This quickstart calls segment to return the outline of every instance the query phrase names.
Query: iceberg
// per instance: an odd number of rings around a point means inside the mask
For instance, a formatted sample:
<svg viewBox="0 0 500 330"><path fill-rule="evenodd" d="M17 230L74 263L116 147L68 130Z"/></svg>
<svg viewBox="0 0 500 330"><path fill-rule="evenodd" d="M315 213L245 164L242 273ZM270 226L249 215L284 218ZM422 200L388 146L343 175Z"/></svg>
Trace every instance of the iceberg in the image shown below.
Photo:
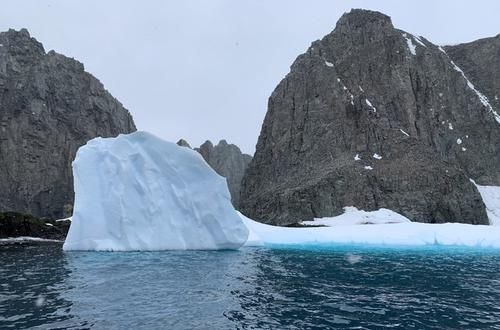
<svg viewBox="0 0 500 330"><path fill-rule="evenodd" d="M68 250L124 251L158 250L219 249L237 249L247 241L249 231L233 207L225 179L217 174L203 159L201 155L194 151L163 140L145 132L137 132L127 135L121 135L115 138L95 138L79 149L73 164L75 198L74 211L70 228L63 249Z"/></svg>
<svg viewBox="0 0 500 330"><path fill-rule="evenodd" d="M329 218L323 221L315 221L311 223L326 225L322 227L279 227L263 224L248 218L240 213L240 216L250 231L249 238L245 246L306 246L329 245L352 245L397 246L426 246L433 245L479 247L484 248L500 248L500 226L475 225L454 223L436 224L429 224L405 221L404 217L392 211L383 209L371 212L367 212L347 207L347 212L337 217ZM393 219L402 220L396 223L387 223L387 214ZM369 218L372 224L366 224L363 219Z"/></svg>

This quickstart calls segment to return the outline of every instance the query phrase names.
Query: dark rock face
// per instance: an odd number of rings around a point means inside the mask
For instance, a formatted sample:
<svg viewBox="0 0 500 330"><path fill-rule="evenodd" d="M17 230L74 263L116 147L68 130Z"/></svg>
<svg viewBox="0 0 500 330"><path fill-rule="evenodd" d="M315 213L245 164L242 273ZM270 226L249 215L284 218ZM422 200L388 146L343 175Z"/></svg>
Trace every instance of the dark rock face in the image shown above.
<svg viewBox="0 0 500 330"><path fill-rule="evenodd" d="M500 34L495 37L481 39L473 42L451 46L444 47L445 51L464 72L468 78L488 99L494 109L500 109Z"/></svg>
<svg viewBox="0 0 500 330"><path fill-rule="evenodd" d="M11 212L0 213L0 238L7 238L24 236L42 238L47 239L64 240L69 229L70 224L70 220L60 221L49 221L41 220L29 215L25 215Z"/></svg>
<svg viewBox="0 0 500 330"><path fill-rule="evenodd" d="M84 70L83 64L52 51L45 53L42 44L32 38L26 30L16 31L11 30L0 34L0 211L13 211L38 217L61 218L72 214L73 194L71 164L78 148L89 140L97 136L108 137L131 132L136 130L132 117L124 107L104 89L103 85L95 78Z"/></svg>
<svg viewBox="0 0 500 330"><path fill-rule="evenodd" d="M198 148L194 149L200 153L207 163L220 175L226 178L232 201L234 207L238 209L241 183L245 171L252 158L250 155L244 154L235 144L228 144L225 140L221 140L218 144L214 146L211 141L207 141ZM188 143L182 139L176 143L181 146L190 147Z"/></svg>
<svg viewBox="0 0 500 330"><path fill-rule="evenodd" d="M352 10L340 19L334 31L315 43L293 63L290 73L281 81L271 96L254 157L242 182L240 210L248 216L263 222L284 225L316 217L334 216L343 213L343 206L353 206L366 210L388 208L418 222L457 222L487 225L488 220L481 197L469 177L481 184L500 185L500 138L499 109L483 95L478 84L467 79L445 51L426 40L394 28L389 17L380 13L362 10ZM496 65L489 70L499 72L500 66Z"/></svg>

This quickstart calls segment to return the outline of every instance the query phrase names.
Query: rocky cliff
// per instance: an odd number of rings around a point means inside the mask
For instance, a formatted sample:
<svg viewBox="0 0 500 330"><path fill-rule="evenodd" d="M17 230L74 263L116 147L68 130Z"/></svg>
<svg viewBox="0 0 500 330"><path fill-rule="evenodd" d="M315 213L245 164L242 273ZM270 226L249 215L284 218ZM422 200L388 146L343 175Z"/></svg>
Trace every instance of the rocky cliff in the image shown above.
<svg viewBox="0 0 500 330"><path fill-rule="evenodd" d="M238 208L241 185L241 182L246 169L252 158L251 156L243 153L241 151L236 145L227 143L226 140L221 140L218 144L214 146L211 141L207 141L198 148L193 149L200 153L207 163L220 175L226 178L232 201L235 208ZM182 139L177 142L178 145L191 148L188 142Z"/></svg>
<svg viewBox="0 0 500 330"><path fill-rule="evenodd" d="M83 64L52 51L46 53L41 43L32 38L25 29L18 31L11 30L0 34L0 211L13 211L40 217L60 218L70 215L74 196L72 182L71 163L78 148L89 140L97 136L107 137L131 132L136 130L132 117L122 104L110 95L99 81L84 70Z"/></svg>
<svg viewBox="0 0 500 330"><path fill-rule="evenodd" d="M363 10L353 10L341 17L334 31L312 44L305 54L300 55L293 64L289 73L279 84L271 96L254 157L242 182L240 208L247 216L264 222L283 225L312 218L339 215L344 206L353 206L366 210L388 208L418 222L458 222L478 224L488 223L484 205L470 177L480 184L500 185L500 120L498 103L491 103L495 82L481 84L473 79L481 80L484 74L477 64L483 55L474 54L474 47L460 56L458 48L448 49L450 53L425 39L394 28L389 17L381 13ZM498 45L488 45L483 48L485 53L491 54L489 68L498 78ZM464 70L459 66L468 63Z"/></svg>
<svg viewBox="0 0 500 330"><path fill-rule="evenodd" d="M481 39L473 42L451 46L443 47L446 52L455 63L463 70L465 74L487 98L492 107L498 111L500 108L500 34L495 37Z"/></svg>

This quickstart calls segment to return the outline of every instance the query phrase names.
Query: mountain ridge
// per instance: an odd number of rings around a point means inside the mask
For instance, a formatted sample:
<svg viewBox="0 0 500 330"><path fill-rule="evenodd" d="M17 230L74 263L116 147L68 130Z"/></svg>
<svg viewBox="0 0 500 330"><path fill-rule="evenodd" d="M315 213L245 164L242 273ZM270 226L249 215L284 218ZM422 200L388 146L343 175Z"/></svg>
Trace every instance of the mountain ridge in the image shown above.
<svg viewBox="0 0 500 330"><path fill-rule="evenodd" d="M414 221L427 222L445 222L488 223L482 200L470 178L481 184L500 185L500 173L498 169L500 136L498 124L478 91L443 49L425 39L395 28L388 16L377 12L355 9L341 17L332 32L312 43L308 50L294 61L289 72L272 93L254 157L242 182L241 211L249 217L271 224L289 224L312 218L338 215L346 205L368 210L384 207L400 213Z"/></svg>

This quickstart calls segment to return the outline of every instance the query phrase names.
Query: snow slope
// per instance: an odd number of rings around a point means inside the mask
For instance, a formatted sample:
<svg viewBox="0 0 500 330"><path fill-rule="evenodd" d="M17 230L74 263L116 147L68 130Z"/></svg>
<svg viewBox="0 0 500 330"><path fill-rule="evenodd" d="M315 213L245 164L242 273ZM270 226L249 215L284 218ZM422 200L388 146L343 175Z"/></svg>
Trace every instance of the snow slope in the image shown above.
<svg viewBox="0 0 500 330"><path fill-rule="evenodd" d="M362 244L392 246L414 246L441 245L500 248L500 226L494 227L490 226L472 225L453 223L439 224L427 224L412 222L404 222L392 224L363 225L359 224L347 224L329 227L289 228L266 225L252 220L239 214L250 231L251 239L244 245L251 246L302 245L335 244ZM350 210L348 215L344 216L353 219L358 215L362 218L367 213L376 213L370 216L373 219L384 215L389 210L383 211L367 212ZM335 218L330 218L329 222L336 222ZM380 218L378 222L383 222L385 218Z"/></svg>
<svg viewBox="0 0 500 330"><path fill-rule="evenodd" d="M376 211L366 212L368 211L359 210L354 207L344 207L344 213L335 217L315 218L314 221L303 221L302 225L339 226L369 224L405 223L410 221L409 219L397 213L387 209L382 208Z"/></svg>
<svg viewBox="0 0 500 330"><path fill-rule="evenodd" d="M496 186L483 186L475 184L475 182L471 180L476 186L481 196L486 207L487 214L491 225L496 226L500 226L500 187Z"/></svg>
<svg viewBox="0 0 500 330"><path fill-rule="evenodd" d="M160 139L146 132L137 132L127 135L121 135L116 138L95 138L79 149L73 164L75 195L74 213L68 235L63 247L64 250L84 250L117 251L140 250L193 249L237 249L247 241L248 231L231 204L229 192L224 178L215 173L197 152Z"/></svg>

